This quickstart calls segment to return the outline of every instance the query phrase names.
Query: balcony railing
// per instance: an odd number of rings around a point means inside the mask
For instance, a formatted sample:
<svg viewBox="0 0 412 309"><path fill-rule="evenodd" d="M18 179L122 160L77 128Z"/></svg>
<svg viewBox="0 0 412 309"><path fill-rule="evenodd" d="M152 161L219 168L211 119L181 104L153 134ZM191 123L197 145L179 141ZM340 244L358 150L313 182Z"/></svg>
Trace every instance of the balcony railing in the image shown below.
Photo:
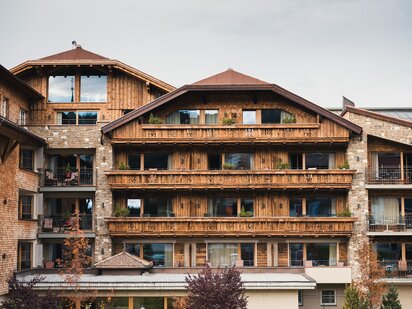
<svg viewBox="0 0 412 309"><path fill-rule="evenodd" d="M185 217L162 218L150 217L117 217L117 218L107 218L109 233L113 236L152 236L156 237L161 236L281 236L294 235L319 236L323 235L334 236L348 236L352 235L353 223L357 218L343 217L330 218L288 217L265 217L237 218L217 217L213 218Z"/></svg>
<svg viewBox="0 0 412 309"><path fill-rule="evenodd" d="M384 269L386 278L411 278L412 280L412 260L407 260L403 261L399 260L383 260L378 262L379 265Z"/></svg>
<svg viewBox="0 0 412 309"><path fill-rule="evenodd" d="M69 171L65 171L67 170L62 168L60 169L45 169L42 174L41 181L41 186L55 187L58 186L89 186L94 184L93 178L93 168L72 169Z"/></svg>
<svg viewBox="0 0 412 309"><path fill-rule="evenodd" d="M381 216L370 215L368 218L369 224L369 231L373 232L390 231L395 231L399 232L407 230L412 229L412 214L408 214L404 216L400 215L398 218Z"/></svg>
<svg viewBox="0 0 412 309"><path fill-rule="evenodd" d="M165 171L153 170L114 170L106 172L111 189L126 189L130 188L137 189L217 189L225 188L242 189L263 189L280 188L284 189L323 188L350 189L352 183L352 179L355 172L351 170L247 170L249 171L241 170L197 171L187 171L169 170Z"/></svg>
<svg viewBox="0 0 412 309"><path fill-rule="evenodd" d="M76 218L65 214L56 214L54 215L43 215L39 216L39 224L40 232L49 233L63 233L68 232L69 227ZM91 214L79 214L79 226L81 230L93 230L93 218Z"/></svg>
<svg viewBox="0 0 412 309"><path fill-rule="evenodd" d="M332 259L324 259L326 260L321 259L307 260L306 261L299 259L301 260L290 260L290 266L302 266L307 267L326 266L333 266L342 267L347 263L344 261L339 261L334 258L330 258Z"/></svg>
<svg viewBox="0 0 412 309"><path fill-rule="evenodd" d="M333 142L349 142L349 137L347 132L337 133L337 136L331 136L329 132L322 132L321 125L317 123L295 123L289 124L255 125L251 124L221 125L155 125L149 124L137 125L132 129L118 130L114 133L112 142L117 143L129 142L138 143L156 143L160 142L165 143L179 144L186 143L252 143L286 143Z"/></svg>
<svg viewBox="0 0 412 309"><path fill-rule="evenodd" d="M381 167L374 169L367 169L366 171L367 179L368 183L389 184L412 184L412 166L408 165L401 169L400 166L387 166Z"/></svg>

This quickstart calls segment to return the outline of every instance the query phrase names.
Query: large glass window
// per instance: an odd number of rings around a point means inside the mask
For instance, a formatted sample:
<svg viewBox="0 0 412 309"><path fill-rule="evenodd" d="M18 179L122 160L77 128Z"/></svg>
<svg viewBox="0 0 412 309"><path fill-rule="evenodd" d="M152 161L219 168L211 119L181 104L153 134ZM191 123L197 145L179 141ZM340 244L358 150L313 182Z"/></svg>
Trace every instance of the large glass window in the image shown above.
<svg viewBox="0 0 412 309"><path fill-rule="evenodd" d="M20 168L27 170L33 171L33 165L34 159L33 161L34 156L33 154L33 150L29 149L21 149L20 154Z"/></svg>
<svg viewBox="0 0 412 309"><path fill-rule="evenodd" d="M83 230L92 230L92 226L93 218L92 216L93 212L93 199L91 198L82 198L80 199L79 200L79 214L80 218L79 222L80 224L80 228Z"/></svg>
<svg viewBox="0 0 412 309"><path fill-rule="evenodd" d="M152 261L154 266L163 267L163 266L168 267L172 267L173 265L173 245L171 244L159 244L155 243L157 244L143 244L143 258L149 261Z"/></svg>
<svg viewBox="0 0 412 309"><path fill-rule="evenodd" d="M127 207L129 210L130 211L129 214L130 217L139 217L141 212L141 199L127 199Z"/></svg>
<svg viewBox="0 0 412 309"><path fill-rule="evenodd" d="M57 124L64 125L75 125L77 120L76 117L76 112L72 111L67 111L63 112L58 112L57 115Z"/></svg>
<svg viewBox="0 0 412 309"><path fill-rule="evenodd" d="M144 167L147 171L149 169L158 170L166 170L171 169L171 155L167 153L157 152L159 153L145 153L144 156Z"/></svg>
<svg viewBox="0 0 412 309"><path fill-rule="evenodd" d="M176 112L171 114L166 117L166 123L169 124L199 124L200 112L199 110L180 110Z"/></svg>
<svg viewBox="0 0 412 309"><path fill-rule="evenodd" d="M311 217L326 217L335 216L336 214L336 207L335 198L329 197L317 197L313 198L307 198L306 202L307 208L307 215Z"/></svg>
<svg viewBox="0 0 412 309"><path fill-rule="evenodd" d="M262 124L273 124L288 123L295 122L294 118L295 119L293 115L289 113L279 109L264 109L261 111L262 115Z"/></svg>
<svg viewBox="0 0 412 309"><path fill-rule="evenodd" d="M218 110L205 110L205 124L217 124L218 122Z"/></svg>
<svg viewBox="0 0 412 309"><path fill-rule="evenodd" d="M321 293L321 305L331 306L332 305L336 305L336 291L334 290L322 290Z"/></svg>
<svg viewBox="0 0 412 309"><path fill-rule="evenodd" d="M390 264L397 264L397 261L401 260L402 255L401 252L401 244L396 242L388 243L390 242L378 242L380 243L375 243L375 247L378 258L381 262L381 263L385 265L389 263Z"/></svg>
<svg viewBox="0 0 412 309"><path fill-rule="evenodd" d="M22 195L20 196L19 207L19 219L27 220L32 219L33 209L33 204L32 206L33 198L32 196L26 196Z"/></svg>
<svg viewBox="0 0 412 309"><path fill-rule="evenodd" d="M133 300L133 309L139 309L143 308L152 309L164 309L164 298L162 297L134 297ZM172 302L171 300L168 300L168 305Z"/></svg>
<svg viewBox="0 0 412 309"><path fill-rule="evenodd" d="M132 243L126 243L125 246L125 248L127 252L136 256L140 257L140 244Z"/></svg>
<svg viewBox="0 0 412 309"><path fill-rule="evenodd" d="M226 169L243 170L249 170L252 168L253 162L253 154L249 153L226 153L225 156L225 162L223 167Z"/></svg>
<svg viewBox="0 0 412 309"><path fill-rule="evenodd" d="M290 168L293 169L302 169L303 167L303 161L302 157L303 157L301 153L291 153L290 155L289 153L289 158Z"/></svg>
<svg viewBox="0 0 412 309"><path fill-rule="evenodd" d="M238 255L238 244L234 244L222 243L215 244L209 243L208 246L208 261L211 263L212 267L226 267L226 266L230 267L235 265Z"/></svg>
<svg viewBox="0 0 412 309"><path fill-rule="evenodd" d="M25 243L21 242L23 243L19 243L18 250L18 270L30 269L32 266L32 243Z"/></svg>
<svg viewBox="0 0 412 309"><path fill-rule="evenodd" d="M81 76L80 97L80 102L107 102L107 76Z"/></svg>
<svg viewBox="0 0 412 309"><path fill-rule="evenodd" d="M305 155L306 165L306 169L331 169L335 168L335 154L333 153L306 153Z"/></svg>
<svg viewBox="0 0 412 309"><path fill-rule="evenodd" d="M307 260L312 261L313 266L337 266L337 243L306 243L307 255Z"/></svg>
<svg viewBox="0 0 412 309"><path fill-rule="evenodd" d="M256 124L256 110L244 110L242 114L243 120L243 124Z"/></svg>
<svg viewBox="0 0 412 309"><path fill-rule="evenodd" d="M96 124L97 120L97 116L98 114L97 112L89 111L85 111L81 112L78 112L78 123L79 125Z"/></svg>
<svg viewBox="0 0 412 309"><path fill-rule="evenodd" d="M53 103L61 103L74 102L75 98L75 76L49 76L48 93L48 102Z"/></svg>
<svg viewBox="0 0 412 309"><path fill-rule="evenodd" d="M150 198L145 198L144 201L144 216L157 217L167 217L174 216L174 213L172 211L172 207L171 200L167 198L159 197L152 197Z"/></svg>
<svg viewBox="0 0 412 309"><path fill-rule="evenodd" d="M233 217L237 216L237 199L235 198L209 198L208 201L208 215L212 217Z"/></svg>
<svg viewBox="0 0 412 309"><path fill-rule="evenodd" d="M247 266L246 267L250 266L254 266L254 256L255 258L254 252L255 244L253 243L242 243L241 245L240 243L241 255L241 259L243 262L243 266Z"/></svg>
<svg viewBox="0 0 412 309"><path fill-rule="evenodd" d="M289 200L290 208L290 216L293 217L300 217L303 215L302 210L302 199L300 198L292 198Z"/></svg>
<svg viewBox="0 0 412 309"><path fill-rule="evenodd" d="M289 246L289 254L290 266L303 266L303 244L301 243L290 243Z"/></svg>
<svg viewBox="0 0 412 309"><path fill-rule="evenodd" d="M140 170L141 166L140 164L141 162L141 155L139 154L128 154L127 157L127 165L129 169L134 170Z"/></svg>
<svg viewBox="0 0 412 309"><path fill-rule="evenodd" d="M371 204L372 224L377 224L384 225L386 224L395 225L400 223L401 203L401 199L396 197L371 197ZM406 213L406 207L405 210Z"/></svg>

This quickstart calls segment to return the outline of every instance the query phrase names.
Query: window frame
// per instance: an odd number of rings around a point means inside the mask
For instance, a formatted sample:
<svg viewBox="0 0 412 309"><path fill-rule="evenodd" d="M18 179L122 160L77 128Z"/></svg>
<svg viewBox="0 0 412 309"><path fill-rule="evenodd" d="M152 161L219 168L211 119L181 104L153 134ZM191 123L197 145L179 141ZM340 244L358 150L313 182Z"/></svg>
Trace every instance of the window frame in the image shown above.
<svg viewBox="0 0 412 309"><path fill-rule="evenodd" d="M29 269L32 269L33 267L33 244L32 242L28 242L24 241L26 242L18 242L18 256L17 267L18 271ZM22 245L29 245L30 258L29 263L30 261L30 265L29 268L22 268L22 261L23 263L22 255L23 251L22 250ZM24 262L26 262L26 259L24 259Z"/></svg>
<svg viewBox="0 0 412 309"><path fill-rule="evenodd" d="M76 102L77 93L76 84L77 78L76 74L67 74L65 75L49 75L47 79L47 103L50 104L71 104ZM72 84L70 89L72 92L72 100L66 101L50 101L50 78L55 78L58 77L69 78L73 77Z"/></svg>
<svg viewBox="0 0 412 309"><path fill-rule="evenodd" d="M107 103L108 101L108 91L107 93L108 86L108 76L105 74L99 74L101 75L95 74L91 74L89 75L85 74L81 74L75 77L79 80L80 89L79 90L79 103ZM85 100L82 100L82 93L83 85L82 87L83 81L82 83L83 78L89 78L91 77L97 77L99 78L104 77L106 78L105 89L105 100L93 100L89 101Z"/></svg>
<svg viewBox="0 0 412 309"><path fill-rule="evenodd" d="M19 120L18 122L20 126L23 126L27 125L27 111L21 108L20 107L19 114Z"/></svg>
<svg viewBox="0 0 412 309"><path fill-rule="evenodd" d="M9 113L9 98L4 96L1 97L1 99L0 104L1 102L0 111L0 116L4 117L4 118L8 119Z"/></svg>
<svg viewBox="0 0 412 309"><path fill-rule="evenodd" d="M99 120L99 111L97 110L60 110L56 112L56 125L65 126L92 126L96 125ZM86 124L84 123L79 123L79 113L96 113L96 118L95 123ZM63 114L64 113L74 113L75 115L75 123L63 123L63 118L59 123L59 114Z"/></svg>
<svg viewBox="0 0 412 309"><path fill-rule="evenodd" d="M303 306L303 290L298 290L298 306Z"/></svg>
<svg viewBox="0 0 412 309"><path fill-rule="evenodd" d="M33 216L34 204L33 205L34 199L32 195L21 194L20 196L19 194L19 199L18 218L20 220L33 220ZM24 207L23 206L23 201L28 198L30 202L29 208L30 206L30 213L23 212ZM24 216L28 214L30 214L30 217L28 218Z"/></svg>
<svg viewBox="0 0 412 309"><path fill-rule="evenodd" d="M320 295L320 305L323 306L336 306L337 304L336 289L322 289ZM323 301L323 297L324 297L323 293L327 291L329 291L327 292L333 291L333 298L334 302L332 303L324 303ZM327 294L326 296L328 297Z"/></svg>
<svg viewBox="0 0 412 309"><path fill-rule="evenodd" d="M28 171L34 171L34 150L32 149L22 148L20 149L19 162L19 168ZM24 164L24 161L29 159L23 157L25 152L30 152L31 154L31 165L30 167L26 167Z"/></svg>

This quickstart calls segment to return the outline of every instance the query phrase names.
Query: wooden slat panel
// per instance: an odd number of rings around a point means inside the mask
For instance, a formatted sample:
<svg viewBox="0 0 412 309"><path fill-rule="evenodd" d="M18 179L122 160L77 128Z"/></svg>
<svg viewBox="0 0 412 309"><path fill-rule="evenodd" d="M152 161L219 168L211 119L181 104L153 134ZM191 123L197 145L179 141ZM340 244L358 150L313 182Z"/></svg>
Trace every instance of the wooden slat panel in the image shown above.
<svg viewBox="0 0 412 309"><path fill-rule="evenodd" d="M289 266L288 263L288 244L286 243L278 243L278 266L281 267L285 267Z"/></svg>

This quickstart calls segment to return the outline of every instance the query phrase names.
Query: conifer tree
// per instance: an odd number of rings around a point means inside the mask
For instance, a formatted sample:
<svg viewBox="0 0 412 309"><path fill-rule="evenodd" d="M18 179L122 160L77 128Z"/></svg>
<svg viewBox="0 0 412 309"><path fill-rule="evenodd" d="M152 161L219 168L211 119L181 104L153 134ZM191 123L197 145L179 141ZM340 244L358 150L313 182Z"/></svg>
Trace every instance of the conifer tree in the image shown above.
<svg viewBox="0 0 412 309"><path fill-rule="evenodd" d="M383 296L382 302L381 309L401 309L402 307L398 298L398 292L396 288L392 285L393 286L390 286L388 291L386 295Z"/></svg>

